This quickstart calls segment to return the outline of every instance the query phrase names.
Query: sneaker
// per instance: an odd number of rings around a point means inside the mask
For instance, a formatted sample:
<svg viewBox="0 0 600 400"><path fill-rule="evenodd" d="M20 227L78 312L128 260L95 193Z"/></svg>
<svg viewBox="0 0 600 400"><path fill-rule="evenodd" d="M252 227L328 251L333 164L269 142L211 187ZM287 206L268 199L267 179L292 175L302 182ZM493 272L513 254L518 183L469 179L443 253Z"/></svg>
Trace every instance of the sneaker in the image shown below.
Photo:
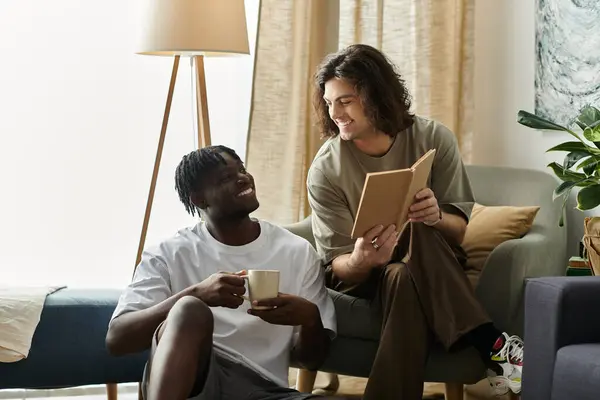
<svg viewBox="0 0 600 400"><path fill-rule="evenodd" d="M488 380L493 390L496 395L504 395L510 390L517 395L521 390L521 380L523 360L523 351L524 347L523 340L517 336L509 336L504 332L501 337L497 340L493 348L494 353L491 356L492 363L488 371Z"/></svg>

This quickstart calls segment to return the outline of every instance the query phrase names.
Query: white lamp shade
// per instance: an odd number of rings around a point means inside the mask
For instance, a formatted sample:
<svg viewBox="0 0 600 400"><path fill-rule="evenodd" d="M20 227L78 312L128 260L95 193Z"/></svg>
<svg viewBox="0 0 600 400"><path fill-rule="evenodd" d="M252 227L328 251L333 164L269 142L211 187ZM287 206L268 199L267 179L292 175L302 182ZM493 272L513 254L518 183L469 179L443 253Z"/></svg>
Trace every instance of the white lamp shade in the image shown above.
<svg viewBox="0 0 600 400"><path fill-rule="evenodd" d="M138 54L169 56L177 55L186 56L202 55L249 54L249 49L244 0L143 0L146 8L142 14L141 31L138 49Z"/></svg>

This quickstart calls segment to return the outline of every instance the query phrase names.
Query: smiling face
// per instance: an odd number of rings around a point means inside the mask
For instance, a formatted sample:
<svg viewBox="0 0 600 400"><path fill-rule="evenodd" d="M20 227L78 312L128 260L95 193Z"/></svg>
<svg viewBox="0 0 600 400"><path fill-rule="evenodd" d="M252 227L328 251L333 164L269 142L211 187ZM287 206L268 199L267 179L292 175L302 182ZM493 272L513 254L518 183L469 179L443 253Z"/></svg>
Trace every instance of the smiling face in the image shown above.
<svg viewBox="0 0 600 400"><path fill-rule="evenodd" d="M253 177L246 170L242 162L233 158L232 156L226 153L219 153L223 158L225 162L215 167L208 175L201 184L201 188L194 196L193 202L204 211L210 219L214 221L221 220L232 220L244 218L254 211L259 207L259 203L256 197L255 187Z"/></svg>
<svg viewBox="0 0 600 400"><path fill-rule="evenodd" d="M373 134L375 130L366 115L361 101L356 92L354 86L344 79L337 78L333 78L325 83L323 98L328 108L329 116L338 128L340 136L343 140L349 140L364 139Z"/></svg>

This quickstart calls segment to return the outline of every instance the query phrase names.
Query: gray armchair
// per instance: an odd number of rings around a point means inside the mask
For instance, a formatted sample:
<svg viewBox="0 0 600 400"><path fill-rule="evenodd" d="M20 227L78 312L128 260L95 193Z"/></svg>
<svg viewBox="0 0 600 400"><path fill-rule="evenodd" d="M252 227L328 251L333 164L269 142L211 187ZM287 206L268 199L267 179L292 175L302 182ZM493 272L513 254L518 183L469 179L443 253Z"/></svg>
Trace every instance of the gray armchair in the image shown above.
<svg viewBox="0 0 600 400"><path fill-rule="evenodd" d="M525 350L526 363L524 367L522 396L524 400L594 400L600 398L600 320L598 316L600 308L600 277L554 277L533 279L527 283L525 303L525 339L528 343Z"/></svg>
<svg viewBox="0 0 600 400"><path fill-rule="evenodd" d="M556 179L545 172L521 169L469 165L467 169L478 204L487 205L503 205L526 206L537 205L541 207L530 231L523 238L507 241L495 248L488 258L475 293L499 329L523 335L523 315L524 283L527 278L564 275L567 260L566 245L566 228L557 227L561 204L552 202L552 192L556 185ZM368 301L341 294L330 290L336 309L338 321L338 335L332 344L330 353L320 370L327 372L353 376L368 377L377 348L381 323L370 309ZM440 345L432 351L426 367L426 382L446 382L447 398L453 400L462 398L463 384L475 384L485 376L485 369L476 351L470 348L451 354L446 352ZM287 227L290 231L305 238L314 245L310 217L300 222ZM298 387L311 391L316 372L300 371Z"/></svg>

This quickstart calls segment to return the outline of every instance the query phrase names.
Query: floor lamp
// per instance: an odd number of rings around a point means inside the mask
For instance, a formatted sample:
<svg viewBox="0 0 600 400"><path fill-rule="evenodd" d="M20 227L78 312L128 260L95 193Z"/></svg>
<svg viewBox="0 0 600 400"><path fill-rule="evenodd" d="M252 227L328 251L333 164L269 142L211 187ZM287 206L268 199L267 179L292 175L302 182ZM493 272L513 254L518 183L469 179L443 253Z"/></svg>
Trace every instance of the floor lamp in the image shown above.
<svg viewBox="0 0 600 400"><path fill-rule="evenodd" d="M145 8L142 13L140 42L137 53L143 55L166 56L173 57L173 64L154 165L134 268L140 263L149 223L168 123L180 57L190 57L195 83L194 87L196 108L195 116L199 148L211 145L211 139L205 80L204 57L237 54L249 54L249 48L244 0L144 0L143 4ZM108 400L117 400L117 384L107 384Z"/></svg>
<svg viewBox="0 0 600 400"><path fill-rule="evenodd" d="M190 57L194 73L196 108L195 114L199 148L211 145L211 140L205 81L204 56L219 56L231 54L249 54L249 49L244 0L145 0L146 9L143 15L140 44L137 54L173 57L173 65L154 166L140 238L135 265L139 264L145 242L168 122L180 56Z"/></svg>

